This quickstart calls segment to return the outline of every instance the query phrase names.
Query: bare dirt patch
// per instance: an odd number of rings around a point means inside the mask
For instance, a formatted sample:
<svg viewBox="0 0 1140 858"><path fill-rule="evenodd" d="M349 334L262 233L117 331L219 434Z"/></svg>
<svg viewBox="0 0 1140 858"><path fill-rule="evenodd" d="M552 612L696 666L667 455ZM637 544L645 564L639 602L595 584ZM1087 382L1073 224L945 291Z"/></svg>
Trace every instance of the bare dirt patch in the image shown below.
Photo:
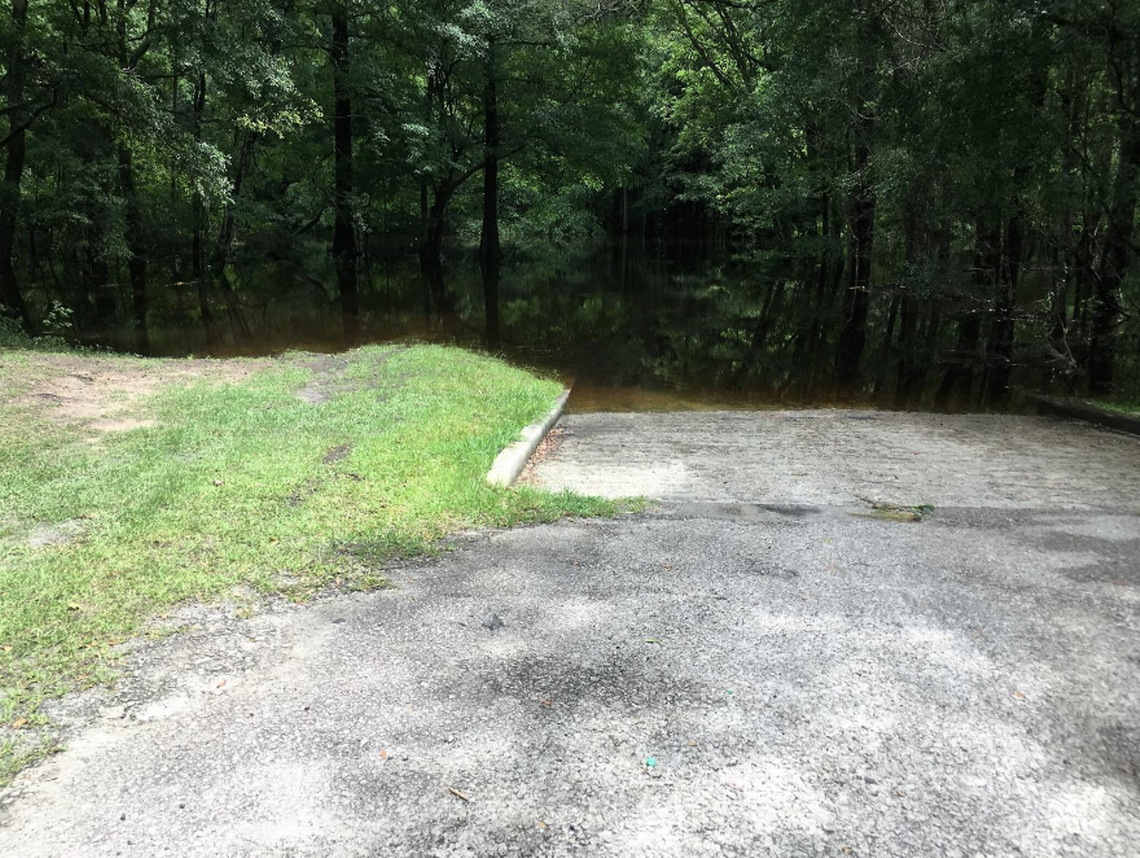
<svg viewBox="0 0 1140 858"><path fill-rule="evenodd" d="M83 522L78 520L73 520L52 524L44 524L38 525L33 529L28 537L27 544L32 548L36 549L71 543L84 532Z"/></svg>
<svg viewBox="0 0 1140 858"><path fill-rule="evenodd" d="M314 373L310 382L296 394L298 398L309 404L317 405L327 403L335 394L347 388L342 377L349 364L348 359L338 355L320 355L304 365Z"/></svg>
<svg viewBox="0 0 1140 858"><path fill-rule="evenodd" d="M351 445L339 445L330 449L323 458L323 463L327 465L332 465L348 457L352 451Z"/></svg>
<svg viewBox="0 0 1140 858"><path fill-rule="evenodd" d="M379 383L379 375L375 374L371 382L351 381L344 378L351 360L343 355L333 354L313 354L311 359L301 365L312 371L312 378L306 386L297 392L297 398L311 405L320 405L326 403L338 394L364 388L375 389ZM393 348L375 361L372 368L374 373L392 356L406 350L408 346L404 345Z"/></svg>
<svg viewBox="0 0 1140 858"><path fill-rule="evenodd" d="M188 385L203 380L238 382L267 365L264 361L238 360L179 360L125 361L99 356L44 355L37 358L37 374L43 377L33 383L31 389L9 400L13 404L30 408L54 421L71 426L80 424L97 433L123 432L156 425L155 421L136 417L129 412L141 397L154 393L159 387L172 384Z"/></svg>

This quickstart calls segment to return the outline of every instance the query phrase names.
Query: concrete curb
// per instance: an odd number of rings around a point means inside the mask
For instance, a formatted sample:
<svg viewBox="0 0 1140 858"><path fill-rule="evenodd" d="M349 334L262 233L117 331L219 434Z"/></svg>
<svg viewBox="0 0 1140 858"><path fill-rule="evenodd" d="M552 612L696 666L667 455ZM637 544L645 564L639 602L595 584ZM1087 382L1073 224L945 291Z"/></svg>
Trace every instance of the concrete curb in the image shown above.
<svg viewBox="0 0 1140 858"><path fill-rule="evenodd" d="M536 449L564 412L571 390L566 388L555 402L552 408L542 421L528 426L522 430L521 438L509 445L498 455L486 477L487 482L493 486L508 487L512 485L521 473Z"/></svg>
<svg viewBox="0 0 1140 858"><path fill-rule="evenodd" d="M1140 436L1140 418L1084 404L1037 395L1030 395L1026 398L1038 405L1039 409L1054 415L1084 420L1091 423L1125 433Z"/></svg>

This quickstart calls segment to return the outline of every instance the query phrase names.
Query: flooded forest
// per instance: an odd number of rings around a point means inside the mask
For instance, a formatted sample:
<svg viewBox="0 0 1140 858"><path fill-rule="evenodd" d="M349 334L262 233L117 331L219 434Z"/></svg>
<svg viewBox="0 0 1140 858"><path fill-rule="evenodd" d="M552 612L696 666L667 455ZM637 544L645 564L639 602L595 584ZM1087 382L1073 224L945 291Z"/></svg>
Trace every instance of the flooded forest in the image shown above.
<svg viewBox="0 0 1140 858"><path fill-rule="evenodd" d="M816 404L842 400L902 408L1014 408L1026 392L1135 402L1140 396L1140 289L1135 221L1140 183L1140 4L1066 0L887 0L393 0L5 0L0 22L0 340L40 336L146 356L268 354L293 349L332 350L399 337L464 343L575 379L585 404L651 407L673 403Z"/></svg>

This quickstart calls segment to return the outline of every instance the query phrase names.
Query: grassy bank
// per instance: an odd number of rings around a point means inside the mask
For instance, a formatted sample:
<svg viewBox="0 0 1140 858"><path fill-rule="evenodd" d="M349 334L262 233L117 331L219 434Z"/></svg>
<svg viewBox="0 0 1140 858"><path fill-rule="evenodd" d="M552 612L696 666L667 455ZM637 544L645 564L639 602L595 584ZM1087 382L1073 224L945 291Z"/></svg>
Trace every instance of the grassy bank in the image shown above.
<svg viewBox="0 0 1140 858"><path fill-rule="evenodd" d="M490 358L442 346L370 347L336 357L301 355L251 361L152 361L112 356L47 355L20 350L0 350L0 724L8 726L0 761L0 782L29 750L22 731L35 727L42 698L105 679L115 644L139 632L149 618L183 600L277 593L299 598L328 585L356 588L383 586L383 560L427 549L441 536L472 525L500 525L614 511L608 502L522 489L506 491L489 488L482 479L498 450L549 407L560 387Z"/></svg>
<svg viewBox="0 0 1140 858"><path fill-rule="evenodd" d="M1087 399L1084 404L1118 413L1136 417L1140 417L1140 400L1115 400Z"/></svg>

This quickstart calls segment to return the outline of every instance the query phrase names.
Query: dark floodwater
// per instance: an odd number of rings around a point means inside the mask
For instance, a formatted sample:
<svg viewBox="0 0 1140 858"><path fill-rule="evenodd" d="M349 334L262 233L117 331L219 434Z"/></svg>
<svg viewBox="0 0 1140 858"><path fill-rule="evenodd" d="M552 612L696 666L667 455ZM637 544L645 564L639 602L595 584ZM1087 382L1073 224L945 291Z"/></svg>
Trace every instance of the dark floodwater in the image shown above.
<svg viewBox="0 0 1140 858"><path fill-rule="evenodd" d="M985 343L972 354L955 353L957 321L968 310L932 296L921 300L910 349L898 345L899 303L889 290L874 294L858 384L841 389L835 382L838 332L842 323L842 287L825 293L813 281L782 275L778 265L745 265L701 259L668 259L618 246L586 254L550 253L539 259L509 259L503 270L500 303L502 338L496 350L515 362L574 380L573 410L659 410L693 408L763 408L852 404L896 408L944 409L1019 408L1020 392L1044 389L1051 369L1020 346L1013 375L1015 395L1000 403L987 399ZM196 295L191 287L173 288L150 315L152 353L159 355L260 355L292 350L334 351L349 347L329 277L269 267L240 292L248 336L240 336L219 305L214 329L208 333L197 320ZM425 300L426 286L416 266L407 262L367 265L362 280L361 342L413 339L485 347L483 294L477 266L469 260L450 263L445 274L449 306L442 309ZM967 379L946 390L945 375L952 365L968 368ZM129 331L104 339L123 349L132 346ZM1033 333L1034 320L1028 314L1019 324L1019 337Z"/></svg>

